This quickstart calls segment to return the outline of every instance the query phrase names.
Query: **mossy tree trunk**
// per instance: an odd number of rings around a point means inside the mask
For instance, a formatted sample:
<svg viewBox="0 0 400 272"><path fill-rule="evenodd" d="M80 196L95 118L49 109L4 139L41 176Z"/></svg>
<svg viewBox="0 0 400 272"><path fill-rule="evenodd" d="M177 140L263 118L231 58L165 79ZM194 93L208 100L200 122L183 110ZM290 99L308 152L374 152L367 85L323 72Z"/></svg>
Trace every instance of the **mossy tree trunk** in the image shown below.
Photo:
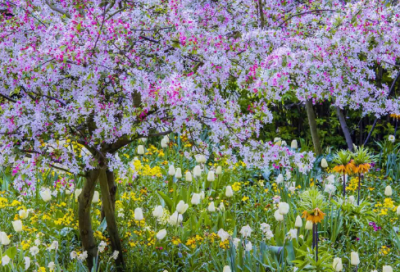
<svg viewBox="0 0 400 272"><path fill-rule="evenodd" d="M310 129L311 134L314 148L314 150L317 156L323 155L322 154L322 149L318 133L315 115L312 102L311 100L307 100L305 105Z"/></svg>

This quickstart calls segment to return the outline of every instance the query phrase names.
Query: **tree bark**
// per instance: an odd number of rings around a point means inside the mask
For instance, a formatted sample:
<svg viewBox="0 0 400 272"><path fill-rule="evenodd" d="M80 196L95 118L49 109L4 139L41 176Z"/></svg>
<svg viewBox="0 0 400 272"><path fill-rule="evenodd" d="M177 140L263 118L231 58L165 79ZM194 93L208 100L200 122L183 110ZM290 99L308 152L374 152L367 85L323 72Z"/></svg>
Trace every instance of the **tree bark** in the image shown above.
<svg viewBox="0 0 400 272"><path fill-rule="evenodd" d="M115 205L117 188L115 181L114 173L111 171L106 170L107 177L107 181L110 195L111 198L111 202L114 213L115 211ZM104 205L102 202L101 219L102 222L105 217L105 214Z"/></svg>
<svg viewBox="0 0 400 272"><path fill-rule="evenodd" d="M322 155L322 148L321 146L317 128L314 110L313 109L312 101L311 100L307 100L305 105L306 107L307 115L313 143L314 149L315 152L317 156Z"/></svg>
<svg viewBox="0 0 400 272"><path fill-rule="evenodd" d="M351 135L346 122L345 117L342 110L338 107L336 107L336 112L341 125L342 130L345 137L346 142L349 150L353 152L354 150L353 142L351 136Z"/></svg>
<svg viewBox="0 0 400 272"><path fill-rule="evenodd" d="M82 189L82 191L78 199L79 201L78 215L79 219L79 228L82 244L85 251L87 251L88 256L86 261L90 272L97 257L97 248L92 229L90 210L91 210L91 204L93 197L94 192L97 179L99 175L99 170L91 170L86 173L86 180Z"/></svg>
<svg viewBox="0 0 400 272"><path fill-rule="evenodd" d="M108 174L105 168L100 170L99 180L101 189L102 197L102 201L106 220L107 224L107 228L110 238L111 244L113 251L118 251L119 253L116 262L117 267L117 271L124 271L124 264L122 248L115 217L115 213L112 202L112 198L111 198L109 185L108 176L113 177L113 174Z"/></svg>

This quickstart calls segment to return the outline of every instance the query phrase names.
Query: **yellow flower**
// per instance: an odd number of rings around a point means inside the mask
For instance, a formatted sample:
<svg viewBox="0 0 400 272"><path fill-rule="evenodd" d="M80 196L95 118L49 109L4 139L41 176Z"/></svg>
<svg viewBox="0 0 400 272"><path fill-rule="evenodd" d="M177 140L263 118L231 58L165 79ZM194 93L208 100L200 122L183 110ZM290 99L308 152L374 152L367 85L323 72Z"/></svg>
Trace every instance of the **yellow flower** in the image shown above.
<svg viewBox="0 0 400 272"><path fill-rule="evenodd" d="M235 191L239 191L241 187L241 183L240 182L236 182L232 185L232 189Z"/></svg>
<svg viewBox="0 0 400 272"><path fill-rule="evenodd" d="M249 198L250 197L244 196L242 199L242 201L247 201Z"/></svg>

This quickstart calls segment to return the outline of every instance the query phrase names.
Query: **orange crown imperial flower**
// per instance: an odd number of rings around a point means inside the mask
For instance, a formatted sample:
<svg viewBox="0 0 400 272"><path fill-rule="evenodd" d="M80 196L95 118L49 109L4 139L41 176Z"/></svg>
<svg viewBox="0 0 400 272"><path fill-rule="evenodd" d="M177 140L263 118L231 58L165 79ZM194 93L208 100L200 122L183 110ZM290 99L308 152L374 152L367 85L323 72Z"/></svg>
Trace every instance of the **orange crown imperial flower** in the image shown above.
<svg viewBox="0 0 400 272"><path fill-rule="evenodd" d="M326 214L322 212L319 208L315 208L310 214L308 211L304 211L302 215L302 218L306 218L307 221L310 221L314 223L314 224L321 223L324 218L324 217Z"/></svg>
<svg viewBox="0 0 400 272"><path fill-rule="evenodd" d="M355 167L354 172L355 173L365 173L369 172L369 170L371 166L369 163L363 163L365 164L361 164Z"/></svg>

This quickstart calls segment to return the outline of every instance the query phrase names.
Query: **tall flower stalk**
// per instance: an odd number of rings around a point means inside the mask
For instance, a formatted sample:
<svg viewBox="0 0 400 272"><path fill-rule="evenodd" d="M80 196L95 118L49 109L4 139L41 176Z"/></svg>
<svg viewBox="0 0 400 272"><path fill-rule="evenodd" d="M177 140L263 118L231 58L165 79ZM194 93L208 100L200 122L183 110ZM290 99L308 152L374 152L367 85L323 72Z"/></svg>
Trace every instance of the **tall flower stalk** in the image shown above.
<svg viewBox="0 0 400 272"><path fill-rule="evenodd" d="M343 197L345 197L346 193L346 174L349 175L351 174L354 168L354 165L351 159L352 159L352 154L348 151L344 150L340 150L336 155L333 161L337 164L333 169L333 171L338 173L342 175L343 177Z"/></svg>
<svg viewBox="0 0 400 272"><path fill-rule="evenodd" d="M368 173L371 166L372 158L372 156L367 148L363 147L357 147L355 148L354 161L354 167L353 169L354 173L358 174L358 194L357 205L359 205L360 199L361 180L363 179L365 173Z"/></svg>

